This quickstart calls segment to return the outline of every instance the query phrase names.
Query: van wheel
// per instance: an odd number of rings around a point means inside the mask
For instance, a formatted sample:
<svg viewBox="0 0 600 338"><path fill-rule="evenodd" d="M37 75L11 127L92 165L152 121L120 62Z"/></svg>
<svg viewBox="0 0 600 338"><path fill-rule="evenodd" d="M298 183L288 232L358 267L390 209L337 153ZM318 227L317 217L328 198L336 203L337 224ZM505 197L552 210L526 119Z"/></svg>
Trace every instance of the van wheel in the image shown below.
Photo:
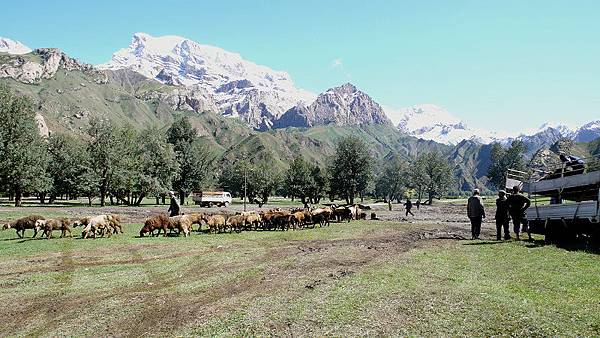
<svg viewBox="0 0 600 338"><path fill-rule="evenodd" d="M229 206L229 202L225 202L223 205L224 207L228 207Z"/></svg>

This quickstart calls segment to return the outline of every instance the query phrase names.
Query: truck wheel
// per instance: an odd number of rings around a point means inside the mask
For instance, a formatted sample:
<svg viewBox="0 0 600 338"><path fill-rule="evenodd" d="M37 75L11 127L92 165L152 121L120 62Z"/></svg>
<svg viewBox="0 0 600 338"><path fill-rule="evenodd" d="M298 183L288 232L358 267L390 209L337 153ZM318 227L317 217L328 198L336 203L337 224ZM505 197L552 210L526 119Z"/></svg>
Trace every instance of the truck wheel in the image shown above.
<svg viewBox="0 0 600 338"><path fill-rule="evenodd" d="M224 207L228 207L229 206L229 202L225 202L224 205Z"/></svg>

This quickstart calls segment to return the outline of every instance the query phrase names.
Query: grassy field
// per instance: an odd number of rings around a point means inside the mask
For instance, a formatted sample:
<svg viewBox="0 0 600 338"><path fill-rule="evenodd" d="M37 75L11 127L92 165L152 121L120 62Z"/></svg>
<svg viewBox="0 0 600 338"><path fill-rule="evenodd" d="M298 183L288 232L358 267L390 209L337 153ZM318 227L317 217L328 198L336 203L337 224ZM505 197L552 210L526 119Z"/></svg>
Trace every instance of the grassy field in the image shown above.
<svg viewBox="0 0 600 338"><path fill-rule="evenodd" d="M245 232L238 234L195 234L188 238L135 238L141 224L125 224L125 234L95 240L65 239L41 240L17 239L13 230L0 232L0 302L5 305L0 310L0 336L19 336L195 335L224 336L282 335L345 336L370 335L457 335L480 336L503 335L549 336L599 336L600 329L600 256L588 253L575 252L523 242L466 241L467 229L462 225L363 221L339 224L333 223L330 227L283 232ZM3 215L5 219L21 216L25 211L20 210Z"/></svg>

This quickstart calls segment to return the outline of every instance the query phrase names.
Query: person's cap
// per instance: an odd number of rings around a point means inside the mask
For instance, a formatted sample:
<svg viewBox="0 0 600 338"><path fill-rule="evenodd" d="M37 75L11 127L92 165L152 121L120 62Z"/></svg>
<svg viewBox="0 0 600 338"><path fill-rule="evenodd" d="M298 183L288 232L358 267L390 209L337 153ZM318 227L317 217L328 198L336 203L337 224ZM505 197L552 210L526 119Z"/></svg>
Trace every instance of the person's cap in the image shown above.
<svg viewBox="0 0 600 338"><path fill-rule="evenodd" d="M480 190L477 188L473 190L473 194L480 194Z"/></svg>
<svg viewBox="0 0 600 338"><path fill-rule="evenodd" d="M506 191L504 190L499 190L498 193L501 194L506 194Z"/></svg>
<svg viewBox="0 0 600 338"><path fill-rule="evenodd" d="M174 191L169 191L168 194L171 195L175 195Z"/></svg>

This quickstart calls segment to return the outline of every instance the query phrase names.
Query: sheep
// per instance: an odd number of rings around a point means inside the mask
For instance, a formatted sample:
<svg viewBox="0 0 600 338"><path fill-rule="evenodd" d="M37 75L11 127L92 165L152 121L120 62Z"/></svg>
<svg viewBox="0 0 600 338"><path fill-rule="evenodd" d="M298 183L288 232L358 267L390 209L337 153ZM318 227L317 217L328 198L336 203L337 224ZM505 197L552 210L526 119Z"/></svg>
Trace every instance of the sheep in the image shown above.
<svg viewBox="0 0 600 338"><path fill-rule="evenodd" d="M184 215L169 217L169 229L177 229L181 234L183 231L184 237L188 237L193 228L192 227L193 221L197 220L197 216L193 214L191 215Z"/></svg>
<svg viewBox="0 0 600 338"><path fill-rule="evenodd" d="M249 225L249 229L252 230L253 228L257 230L260 225L261 227L262 219L262 218L260 214L254 213L250 213L246 215L245 214L245 219L246 225Z"/></svg>
<svg viewBox="0 0 600 338"><path fill-rule="evenodd" d="M220 232L225 230L226 221L224 216L220 215L213 215L211 216L205 215L202 216L203 221L205 221L209 227L209 231L210 233L215 232Z"/></svg>
<svg viewBox="0 0 600 338"><path fill-rule="evenodd" d="M228 217L228 218L226 222L226 226L229 227L231 233L234 229L237 232L241 231L245 227L246 223L246 215L235 215Z"/></svg>
<svg viewBox="0 0 600 338"><path fill-rule="evenodd" d="M25 217L24 217L8 223L3 226L3 230L14 228L19 238L23 238L25 234L25 229L33 229L35 234L31 237L35 239L40 228L36 227L36 222L45 218L38 215L30 215Z"/></svg>
<svg viewBox="0 0 600 338"><path fill-rule="evenodd" d="M156 236L160 235L160 231L163 230L163 235L167 237L167 227L169 227L170 223L169 217L165 214L161 214L150 218L146 220L144 225L140 231L140 237L144 237L144 233L150 233L154 237L154 230L158 230Z"/></svg>
<svg viewBox="0 0 600 338"><path fill-rule="evenodd" d="M313 228L318 222L320 226L328 225L327 226L331 225L330 224L330 218L332 214L333 213L331 208L327 207L324 208L319 208L312 210L311 215L312 215L313 223Z"/></svg>
<svg viewBox="0 0 600 338"><path fill-rule="evenodd" d="M47 239L50 239L52 236L52 231L57 230L61 230L61 234L60 238L65 237L67 231L69 233L69 237L72 237L72 234L70 226L71 223L69 219L63 218L57 219L50 219L46 220L46 219L42 220L42 219L36 221L36 228L43 228Z"/></svg>
<svg viewBox="0 0 600 338"><path fill-rule="evenodd" d="M338 222L345 221L350 222L350 221L353 217L353 213L351 209L346 207L338 207L334 209L333 210L333 214L334 216Z"/></svg>
<svg viewBox="0 0 600 338"><path fill-rule="evenodd" d="M98 232L102 236L104 236L104 231L107 231L108 237L112 237L112 230L119 231L116 229L121 229L120 222L120 218L114 215L99 215L97 216L89 217L85 217L74 223L74 227L83 226L82 232L81 234L84 239L88 237L91 233L95 239Z"/></svg>

